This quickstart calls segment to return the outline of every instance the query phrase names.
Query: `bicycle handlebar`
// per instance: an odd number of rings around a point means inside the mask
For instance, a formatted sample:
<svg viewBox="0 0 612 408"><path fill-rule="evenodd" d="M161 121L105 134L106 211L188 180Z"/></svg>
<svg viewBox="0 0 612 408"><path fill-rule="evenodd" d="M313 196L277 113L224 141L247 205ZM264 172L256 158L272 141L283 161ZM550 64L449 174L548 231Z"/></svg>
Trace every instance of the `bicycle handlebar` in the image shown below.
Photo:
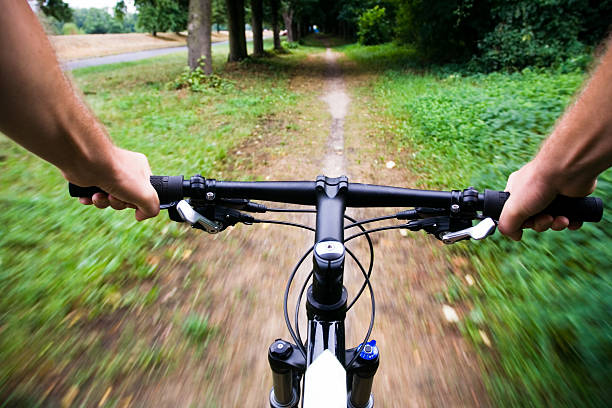
<svg viewBox="0 0 612 408"><path fill-rule="evenodd" d="M210 200L212 204L216 198L231 199L252 199L306 205L315 205L317 182L312 181L268 181L254 182L220 181L195 176L188 180L184 180L183 176L151 176L151 183L157 192L161 203L166 204L188 197L197 199ZM474 209L482 212L484 216L498 220L509 193L500 191L486 190L476 196L464 197L466 191L441 191L423 190L355 183L348 183L346 198L346 207L425 207L449 209L456 200L471 201ZM556 216L565 216L574 222L599 222L603 214L603 204L601 199L596 197L575 198L559 196L541 213ZM103 191L96 187L80 187L69 183L69 192L72 197L90 197L94 194Z"/></svg>

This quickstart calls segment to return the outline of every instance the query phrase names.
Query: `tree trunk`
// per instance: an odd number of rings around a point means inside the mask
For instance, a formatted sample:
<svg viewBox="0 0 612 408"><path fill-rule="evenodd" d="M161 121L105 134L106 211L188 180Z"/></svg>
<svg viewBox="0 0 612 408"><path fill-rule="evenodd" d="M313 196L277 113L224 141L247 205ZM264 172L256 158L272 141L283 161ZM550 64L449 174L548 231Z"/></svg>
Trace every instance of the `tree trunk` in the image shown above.
<svg viewBox="0 0 612 408"><path fill-rule="evenodd" d="M189 0L189 7L188 36L187 40L188 46L188 62L189 66L192 70L198 67L200 58L204 57L204 72L208 75L212 74L211 32L211 4L211 0Z"/></svg>
<svg viewBox="0 0 612 408"><path fill-rule="evenodd" d="M270 3L272 14L272 24L273 34L274 50L282 50L280 38L279 17L279 9L280 7L279 0L271 0Z"/></svg>
<svg viewBox="0 0 612 408"><path fill-rule="evenodd" d="M244 0L226 0L228 14L229 36L229 41L230 53L228 57L228 61L239 61L245 59L247 56L245 28L245 21Z"/></svg>
<svg viewBox="0 0 612 408"><path fill-rule="evenodd" d="M285 11L282 14L283 19L285 24L285 27L287 31L287 41L290 42L294 42L295 40L294 32L293 21L294 10L289 8Z"/></svg>
<svg viewBox="0 0 612 408"><path fill-rule="evenodd" d="M253 41L253 56L264 56L263 33L263 0L251 0L252 25Z"/></svg>

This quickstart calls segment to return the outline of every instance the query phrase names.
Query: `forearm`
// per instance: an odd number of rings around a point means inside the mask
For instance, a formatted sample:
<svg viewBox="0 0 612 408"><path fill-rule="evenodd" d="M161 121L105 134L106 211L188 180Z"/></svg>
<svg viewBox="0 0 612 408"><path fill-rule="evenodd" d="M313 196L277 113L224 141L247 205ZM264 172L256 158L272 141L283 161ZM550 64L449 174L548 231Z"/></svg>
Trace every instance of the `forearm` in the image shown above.
<svg viewBox="0 0 612 408"><path fill-rule="evenodd" d="M571 195L580 195L591 185L598 175L612 165L612 50L608 49L587 85L573 106L571 106L559 122L551 135L544 143L534 160L538 168L555 186L561 193Z"/></svg>
<svg viewBox="0 0 612 408"><path fill-rule="evenodd" d="M58 65L54 52L35 15L25 1L12 1L10 6L5 7L0 15L0 113L0 130L27 149L60 168L66 174L80 175L83 179L97 171L104 171L110 165L114 147L106 135L104 129L77 96Z"/></svg>
<svg viewBox="0 0 612 408"><path fill-rule="evenodd" d="M597 176L612 165L612 46L609 42L607 52L585 88L575 103L562 117L553 132L543 144L535 158L509 177L506 188L510 193L510 197L506 203L499 219L499 228L501 232L516 240L522 239L521 228L532 228L538 231L543 231L549 228L560 230L567 228L580 228L580 223L572 223L565 217L540 214L555 197L560 194L579 197L589 195L595 187Z"/></svg>

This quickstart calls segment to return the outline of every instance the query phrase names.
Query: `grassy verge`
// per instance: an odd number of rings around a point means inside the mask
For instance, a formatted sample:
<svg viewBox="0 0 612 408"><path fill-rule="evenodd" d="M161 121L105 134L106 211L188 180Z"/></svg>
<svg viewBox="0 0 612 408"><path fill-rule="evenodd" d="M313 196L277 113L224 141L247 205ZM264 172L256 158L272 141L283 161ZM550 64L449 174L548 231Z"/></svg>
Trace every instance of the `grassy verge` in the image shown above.
<svg viewBox="0 0 612 408"><path fill-rule="evenodd" d="M527 232L524 240L518 244L498 236L483 243L454 247L453 254L469 261L479 276L472 287L460 277L452 276L448 295L453 301L470 305L471 309L462 323L462 329L477 349L483 363L485 380L495 406L606 406L612 396L610 384L612 345L612 294L611 209L608 205L603 223L586 226L577 232L535 234ZM430 70L416 69L411 51L388 45L374 47L347 46L343 49L352 59L379 76L367 89L376 95L376 104L396 135L397 148L408 151L402 165L420 178L419 184L424 187L464 188L468 185L484 188L503 189L508 174L532 156L586 76L582 72L566 73L527 70L515 74L463 75L443 67ZM609 203L612 196L612 174L609 170L601 177L596 194Z"/></svg>
<svg viewBox="0 0 612 408"><path fill-rule="evenodd" d="M138 380L172 368L172 351L155 342L145 341L134 326L117 333L122 317L158 302L161 273L188 256L180 227L170 224L164 216L137 224L131 212L100 211L80 205L67 196L67 186L58 171L0 135L0 292L0 399L10 406L36 406L44 404L50 392L63 395L62 404L92 406L98 403L105 390L123 385L129 372ZM223 89L195 93L184 90L170 90L166 85L180 74L185 64L185 55L171 55L150 60L75 70L72 76L118 146L146 153L155 174L201 174L213 178L226 177L239 159L232 153L242 143L260 132L255 130L272 117L296 106L299 97L287 87L290 79L286 69L305 57L307 50L303 48L286 55L225 66L223 48L214 54L215 70L231 84ZM202 343L215 332L204 316L190 314L181 325L185 342ZM236 177L253 178L251 174L232 174Z"/></svg>

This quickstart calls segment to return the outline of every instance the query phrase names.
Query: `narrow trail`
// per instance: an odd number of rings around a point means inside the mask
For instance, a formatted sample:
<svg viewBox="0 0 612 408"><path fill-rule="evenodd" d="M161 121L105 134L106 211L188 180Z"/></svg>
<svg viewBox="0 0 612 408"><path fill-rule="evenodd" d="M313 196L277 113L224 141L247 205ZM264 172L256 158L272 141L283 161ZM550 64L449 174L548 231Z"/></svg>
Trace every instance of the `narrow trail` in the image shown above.
<svg viewBox="0 0 612 408"><path fill-rule="evenodd" d="M327 105L332 118L332 122L328 139L326 153L323 164L323 174L332 177L337 177L346 174L346 162L344 154L344 124L350 102L350 98L346 92L343 77L337 60L338 56L330 48L326 48L325 59L327 67L326 72L326 80L325 93L322 99Z"/></svg>
<svg viewBox="0 0 612 408"><path fill-rule="evenodd" d="M160 297L164 303L154 318L160 343L172 344L173 334L181 330L175 315L192 312L208 316L216 331L204 350L185 350L178 366L161 379L136 389L125 407L267 407L271 380L267 359L267 347L277 338L290 339L284 324L282 302L286 280L296 261L312 244L312 234L287 227L257 225L236 227L214 237L194 234L190 266L167 274ZM381 353L381 364L374 382L375 407L489 407L476 360L455 325L444 320L438 295L443 292L451 266L438 242L420 234L407 238L393 231L373 235L376 257L372 281L377 302L376 319L372 338L377 340ZM369 112L368 101L350 96L350 91L368 79L356 74L348 78L343 76L341 55L328 48L324 55L312 55L305 66L292 75L292 88L304 96L294 117L300 118L301 136L286 139L270 160L253 174L266 174L269 179L313 179L319 174L334 176L349 174L352 181L409 186L408 175L399 169L388 169L377 158L390 153L383 142L371 138L372 118L363 114ZM361 343L370 318L369 299L364 295L347 316L347 347ZM361 284L357 268L348 263L345 279L350 298ZM314 216L292 216L275 218L313 224ZM348 244L367 261L367 248L364 242ZM361 218L381 214L376 210L358 210L348 214ZM307 264L296 277L297 288L309 271ZM296 288L289 296L296 299Z"/></svg>

